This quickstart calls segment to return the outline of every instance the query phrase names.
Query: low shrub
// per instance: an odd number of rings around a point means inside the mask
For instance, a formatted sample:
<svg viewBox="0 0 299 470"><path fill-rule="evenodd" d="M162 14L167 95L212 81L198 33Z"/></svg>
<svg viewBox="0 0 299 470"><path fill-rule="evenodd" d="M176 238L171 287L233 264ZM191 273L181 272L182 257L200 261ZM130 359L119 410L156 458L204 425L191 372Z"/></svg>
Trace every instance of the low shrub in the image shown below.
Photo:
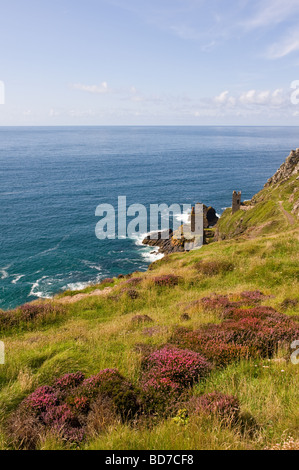
<svg viewBox="0 0 299 470"><path fill-rule="evenodd" d="M201 261L197 263L196 262L195 268L198 272L206 276L215 276L221 274L225 274L234 270L234 266L232 263L224 261Z"/></svg>
<svg viewBox="0 0 299 470"><path fill-rule="evenodd" d="M119 415L120 415L123 421L134 418L139 408L139 403L138 392L134 389L133 385L120 375L118 371L113 369L107 369L102 371L98 374L89 378L85 379L70 398L69 403L75 404L76 399L79 399L82 404L90 411L90 406L93 400L98 396L109 399L113 402Z"/></svg>
<svg viewBox="0 0 299 470"><path fill-rule="evenodd" d="M200 396L202 397L191 399L189 403L189 408L195 413L204 413L217 415L220 419L231 424L235 424L238 422L240 415L240 407L239 400L235 396L227 395L216 391Z"/></svg>
<svg viewBox="0 0 299 470"><path fill-rule="evenodd" d="M139 297L139 293L135 290L133 289L129 289L125 291L127 295L131 300L135 300Z"/></svg>
<svg viewBox="0 0 299 470"><path fill-rule="evenodd" d="M65 310L63 306L51 303L47 303L43 304L26 304L16 309L4 312L0 311L0 332L4 332L8 329L18 327L22 327L26 329L35 324L39 325L51 321L55 321L59 317L65 314Z"/></svg>
<svg viewBox="0 0 299 470"><path fill-rule="evenodd" d="M134 277L136 278L132 278L125 281L122 285L125 284L125 285L134 286L134 287L140 284L143 280L143 278L141 277Z"/></svg>
<svg viewBox="0 0 299 470"><path fill-rule="evenodd" d="M108 424L110 414L114 421L116 415L123 421L134 418L140 407L139 396L133 385L120 375L117 370L107 369L92 377L85 379L83 373L68 374L55 381L53 386L44 386L40 387L23 401L12 415L7 424L7 430L11 438L14 448L35 449L41 435L49 431L71 444L79 444L85 437L87 426L95 426L95 417L105 412L99 409L99 403L106 404L105 415Z"/></svg>
<svg viewBox="0 0 299 470"><path fill-rule="evenodd" d="M270 307L260 307L245 309L227 308L223 315L225 319L220 325L209 324L196 331L191 331L184 328L177 329L171 340L172 343L181 348L187 348L201 354L217 366L224 366L236 360L244 359L251 357L271 358L282 344L290 345L295 340L299 338L299 325L290 317L280 314Z"/></svg>
<svg viewBox="0 0 299 470"><path fill-rule="evenodd" d="M245 291L240 294L241 298L245 298L244 299L249 301L252 303L259 303L268 297L266 296L261 292L257 290L258 291Z"/></svg>
<svg viewBox="0 0 299 470"><path fill-rule="evenodd" d="M225 335L217 325L210 325L209 328L202 329L198 331L192 331L184 329L178 329L173 336L171 341L176 345L182 348L187 348L200 354L217 367L224 367L233 362L243 359L247 359L250 353L248 348L249 347L227 342Z"/></svg>
<svg viewBox="0 0 299 470"><path fill-rule="evenodd" d="M183 388L189 387L200 380L200 378L206 377L211 372L211 365L207 360L195 352L188 350L183 350L172 347L165 346L165 347L152 353L143 359L142 366L144 387L146 388L151 387L153 383L165 383L171 386Z"/></svg>
<svg viewBox="0 0 299 470"><path fill-rule="evenodd" d="M178 285L179 283L179 277L171 274L167 275L165 275L159 276L154 278L153 281L156 286L162 286L173 287Z"/></svg>
<svg viewBox="0 0 299 470"><path fill-rule="evenodd" d="M112 278L106 278L101 281L101 285L112 284L114 284L115 280Z"/></svg>
<svg viewBox="0 0 299 470"><path fill-rule="evenodd" d="M153 323L153 320L147 315L137 315L133 317L131 321L133 325L142 325L146 323Z"/></svg>
<svg viewBox="0 0 299 470"><path fill-rule="evenodd" d="M286 310L290 308L294 308L297 307L298 303L299 303L297 299L291 299L287 298L281 303L280 307L284 310Z"/></svg>
<svg viewBox="0 0 299 470"><path fill-rule="evenodd" d="M63 393L69 392L74 388L78 387L83 381L85 379L85 375L80 372L79 372L71 374L67 374L62 377L54 382L54 388L60 392L65 392Z"/></svg>

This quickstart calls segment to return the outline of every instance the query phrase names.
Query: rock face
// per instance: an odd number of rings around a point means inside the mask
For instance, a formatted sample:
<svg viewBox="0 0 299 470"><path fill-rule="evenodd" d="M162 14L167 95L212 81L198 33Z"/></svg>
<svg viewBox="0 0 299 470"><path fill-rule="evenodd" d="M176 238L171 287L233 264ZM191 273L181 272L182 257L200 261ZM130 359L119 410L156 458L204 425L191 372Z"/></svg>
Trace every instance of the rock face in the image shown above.
<svg viewBox="0 0 299 470"><path fill-rule="evenodd" d="M265 188L273 185L280 184L288 180L291 176L295 174L299 174L299 148L295 150L292 150L290 154L285 161L277 171L274 176L269 179L265 186Z"/></svg>
<svg viewBox="0 0 299 470"><path fill-rule="evenodd" d="M156 239L152 239L153 236L148 236L143 240L143 244L154 247L159 247L159 252L163 254L169 254L183 252L185 251L184 245L187 240L183 236L180 240L173 237L173 231L170 229L164 237L165 232L158 232L156 235ZM218 217L216 211L212 206L208 207L204 205L203 209L204 209L204 227L205 239L211 240L215 234L208 228L214 227L218 221Z"/></svg>
<svg viewBox="0 0 299 470"><path fill-rule="evenodd" d="M184 239L179 240L175 240L172 238L173 232L172 230L169 230L169 236L167 233L168 239L163 239L163 233L165 232L158 232L157 237L158 235L158 239L152 239L150 235L146 237L143 241L143 244L146 245L154 247L159 247L159 252L164 254L168 254L182 252L184 251Z"/></svg>

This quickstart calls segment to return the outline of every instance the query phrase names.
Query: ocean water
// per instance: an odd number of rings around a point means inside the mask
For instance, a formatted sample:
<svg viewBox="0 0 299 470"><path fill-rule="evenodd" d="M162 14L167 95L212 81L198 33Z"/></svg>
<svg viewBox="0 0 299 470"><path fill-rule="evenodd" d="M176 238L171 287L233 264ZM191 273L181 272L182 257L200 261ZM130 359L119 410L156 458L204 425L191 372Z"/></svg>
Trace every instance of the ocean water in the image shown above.
<svg viewBox="0 0 299 470"><path fill-rule="evenodd" d="M261 189L266 180L276 171L291 149L299 146L299 128L209 127L84 127L40 128L0 128L0 308L7 309L37 298L46 298L65 289L77 289L105 278L138 270L144 271L157 257L152 248L142 247L140 239L98 240L95 235L95 228L99 218L94 216L98 204L107 203L117 207L117 196L127 196L127 204L140 203L148 206L155 203L186 204L201 202L214 206L218 213L231 204L232 190L242 190L244 199L248 199Z"/></svg>

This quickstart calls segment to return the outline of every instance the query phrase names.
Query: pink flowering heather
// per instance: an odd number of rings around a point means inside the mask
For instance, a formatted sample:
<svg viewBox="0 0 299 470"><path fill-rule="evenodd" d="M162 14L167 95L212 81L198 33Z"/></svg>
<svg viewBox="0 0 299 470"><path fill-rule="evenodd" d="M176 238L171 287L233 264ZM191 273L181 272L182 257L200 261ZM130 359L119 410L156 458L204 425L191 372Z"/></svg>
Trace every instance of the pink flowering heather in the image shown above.
<svg viewBox="0 0 299 470"><path fill-rule="evenodd" d="M46 425L51 425L51 426L55 425L57 427L62 427L67 425L71 425L77 423L77 420L70 406L66 404L61 404L63 405L55 406L51 407L43 416L43 420Z"/></svg>
<svg viewBox="0 0 299 470"><path fill-rule="evenodd" d="M192 351L177 349L173 347L166 347L154 352L145 358L143 362L143 368L146 386L154 379L163 380L161 379L166 379L184 388L190 386L198 381L202 377L206 377L211 370L211 366L209 362L200 355Z"/></svg>
<svg viewBox="0 0 299 470"><path fill-rule="evenodd" d="M153 280L155 285L158 286L162 286L173 287L178 285L179 281L179 277L171 274L167 275L164 275L156 277Z"/></svg>
<svg viewBox="0 0 299 470"><path fill-rule="evenodd" d="M281 343L290 344L299 337L299 325L294 319L276 312L273 308L269 307L258 306L253 308L226 308L223 313L225 320L222 324L212 324L206 325L197 331L193 331L183 328L178 329L171 340L174 344L182 348L187 348L201 354L209 360L220 366L224 366L235 360L245 359L249 357L272 357Z"/></svg>
<svg viewBox="0 0 299 470"><path fill-rule="evenodd" d="M57 380L54 384L54 388L59 390L60 391L64 392L69 391L73 388L78 387L83 381L85 377L84 373L78 372L77 373L69 374L64 375L64 376Z"/></svg>
<svg viewBox="0 0 299 470"><path fill-rule="evenodd" d="M134 418L140 406L138 395L132 384L122 377L118 371L113 369L107 369L94 376L84 379L84 374L80 372L73 374L67 374L56 380L53 387L45 386L39 388L22 402L15 414L15 418L19 432L17 439L19 444L27 445L29 441L35 445L38 441L38 436L45 428L56 432L65 440L71 443L80 443L85 435L85 424L88 416L96 400L100 397L107 400L107 404L111 403L111 413L117 413L124 421ZM34 422L30 436L23 441L22 425L26 422Z"/></svg>
<svg viewBox="0 0 299 470"><path fill-rule="evenodd" d="M258 291L245 291L241 293L241 297L253 303L258 303L267 298L262 292L257 290Z"/></svg>
<svg viewBox="0 0 299 470"><path fill-rule="evenodd" d="M25 400L25 406L30 409L36 414L38 415L42 413L47 413L49 410L58 405L58 398L55 389L52 387L44 386L39 388L28 397Z"/></svg>

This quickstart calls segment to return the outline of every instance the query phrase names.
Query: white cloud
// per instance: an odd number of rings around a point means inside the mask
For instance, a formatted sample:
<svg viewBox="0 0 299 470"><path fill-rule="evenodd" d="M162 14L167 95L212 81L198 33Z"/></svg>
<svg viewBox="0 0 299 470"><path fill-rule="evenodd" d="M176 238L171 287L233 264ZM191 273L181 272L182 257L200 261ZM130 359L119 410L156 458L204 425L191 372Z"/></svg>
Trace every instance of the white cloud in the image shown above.
<svg viewBox="0 0 299 470"><path fill-rule="evenodd" d="M74 84L71 85L72 88L76 90L80 90L86 92L94 94L105 94L109 92L111 90L109 90L107 82L103 82L99 85L85 85L80 83Z"/></svg>
<svg viewBox="0 0 299 470"><path fill-rule="evenodd" d="M274 44L269 48L267 56L271 59L277 59L282 58L290 54L291 53L299 50L299 34L297 31L289 35L279 42Z"/></svg>
<svg viewBox="0 0 299 470"><path fill-rule="evenodd" d="M255 15L243 23L247 30L268 26L272 26L281 23L290 17L298 13L299 13L299 4L298 0L258 0L258 9Z"/></svg>
<svg viewBox="0 0 299 470"><path fill-rule="evenodd" d="M274 112L280 112L283 110L287 111L291 109L291 106L289 94L282 89L268 90L258 91L260 90L250 89L252 90L245 91L234 96L227 91L225 91L211 99L201 100L202 109L210 107L214 109L215 113L220 111L224 114L229 114L234 113L234 115L245 113L256 114Z"/></svg>
<svg viewBox="0 0 299 470"><path fill-rule="evenodd" d="M216 103L222 104L226 102L227 102L229 93L229 91L225 91L220 94L220 95L215 97L214 99Z"/></svg>

